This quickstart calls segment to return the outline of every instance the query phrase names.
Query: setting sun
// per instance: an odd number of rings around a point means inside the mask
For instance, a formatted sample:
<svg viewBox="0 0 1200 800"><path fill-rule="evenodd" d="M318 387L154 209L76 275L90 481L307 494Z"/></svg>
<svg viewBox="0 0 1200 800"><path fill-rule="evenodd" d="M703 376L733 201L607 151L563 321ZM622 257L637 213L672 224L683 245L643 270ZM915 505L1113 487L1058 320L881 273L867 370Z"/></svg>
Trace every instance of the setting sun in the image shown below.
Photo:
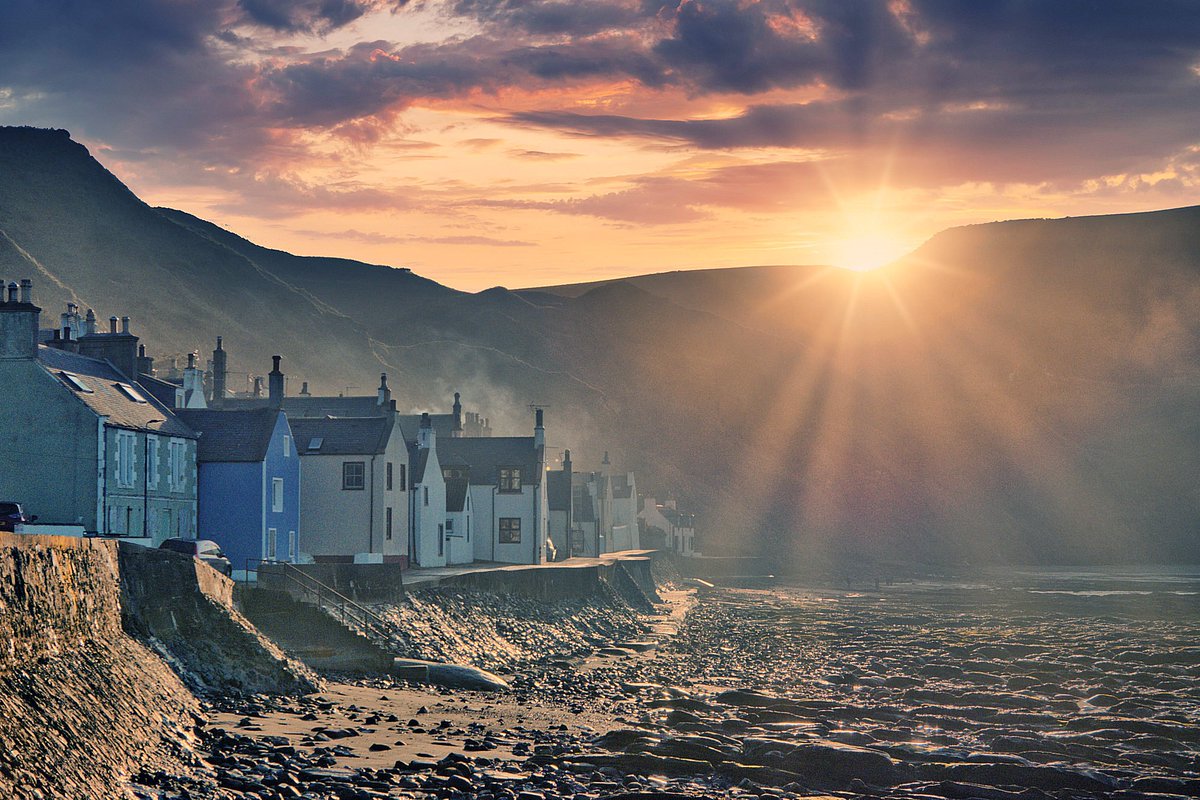
<svg viewBox="0 0 1200 800"><path fill-rule="evenodd" d="M868 271L876 269L897 259L910 250L911 246L897 236L881 233L864 233L841 239L833 242L832 259L835 266L854 271Z"/></svg>

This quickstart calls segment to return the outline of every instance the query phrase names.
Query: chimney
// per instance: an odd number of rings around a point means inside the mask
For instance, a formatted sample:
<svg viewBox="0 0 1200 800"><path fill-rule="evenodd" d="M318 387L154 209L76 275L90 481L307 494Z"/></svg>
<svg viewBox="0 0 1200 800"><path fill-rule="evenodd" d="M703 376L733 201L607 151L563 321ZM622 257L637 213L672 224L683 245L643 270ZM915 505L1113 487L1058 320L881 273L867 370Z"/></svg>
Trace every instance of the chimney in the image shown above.
<svg viewBox="0 0 1200 800"><path fill-rule="evenodd" d="M309 385L307 381L303 381L300 396L310 396Z"/></svg>
<svg viewBox="0 0 1200 800"><path fill-rule="evenodd" d="M204 402L204 371L196 366L196 353L188 353L187 366L183 371L183 408L208 408L208 404Z"/></svg>
<svg viewBox="0 0 1200 800"><path fill-rule="evenodd" d="M121 316L121 333L125 334L129 334L129 330L130 316Z"/></svg>
<svg viewBox="0 0 1200 800"><path fill-rule="evenodd" d="M268 377L268 382L269 402L271 407L276 408L281 408L284 395L284 375L280 369L281 360L281 356L273 355L273 368Z"/></svg>
<svg viewBox="0 0 1200 800"><path fill-rule="evenodd" d="M226 396L227 364L227 355L222 346L222 337L217 336L216 347L212 355L213 372L211 405L218 408L223 402Z"/></svg>
<svg viewBox="0 0 1200 800"><path fill-rule="evenodd" d="M386 409L390 404L391 398L391 393L387 383L387 377L386 373L381 373L380 385L378 389L377 401L377 405Z"/></svg>
<svg viewBox="0 0 1200 800"><path fill-rule="evenodd" d="M110 328L109 333L113 335L117 334L117 330L118 318L115 316L110 316L109 323L110 321Z"/></svg>
<svg viewBox="0 0 1200 800"><path fill-rule="evenodd" d="M567 475L568 484L572 473L572 466L571 451L567 448L564 452L562 464L562 471Z"/></svg>
<svg viewBox="0 0 1200 800"><path fill-rule="evenodd" d="M140 375L153 376L154 372L154 359L146 356L146 349L144 345L139 345L138 354L138 372Z"/></svg>
<svg viewBox="0 0 1200 800"><path fill-rule="evenodd" d="M537 408L535 412L534 445L538 448L544 448L545 444L544 415L543 409Z"/></svg>
<svg viewBox="0 0 1200 800"><path fill-rule="evenodd" d="M461 399L459 391L454 393L453 414L453 422L452 437L457 438L461 438L464 434Z"/></svg>
<svg viewBox="0 0 1200 800"><path fill-rule="evenodd" d="M93 309L89 309L86 315L84 325L84 335L94 335L96 332L96 316Z"/></svg>
<svg viewBox="0 0 1200 800"><path fill-rule="evenodd" d="M253 389L252 396L255 398L261 398L263 395L263 382L261 376L254 376L253 381Z"/></svg>
<svg viewBox="0 0 1200 800"><path fill-rule="evenodd" d="M418 447L424 449L432 449L435 443L436 437L431 418L428 412L424 412L421 417L419 433L418 434Z"/></svg>
<svg viewBox="0 0 1200 800"><path fill-rule="evenodd" d="M20 283L10 282L6 302L0 292L0 360L18 359L25 360L36 359L38 351L40 319L40 309L32 304L32 282L25 278Z"/></svg>

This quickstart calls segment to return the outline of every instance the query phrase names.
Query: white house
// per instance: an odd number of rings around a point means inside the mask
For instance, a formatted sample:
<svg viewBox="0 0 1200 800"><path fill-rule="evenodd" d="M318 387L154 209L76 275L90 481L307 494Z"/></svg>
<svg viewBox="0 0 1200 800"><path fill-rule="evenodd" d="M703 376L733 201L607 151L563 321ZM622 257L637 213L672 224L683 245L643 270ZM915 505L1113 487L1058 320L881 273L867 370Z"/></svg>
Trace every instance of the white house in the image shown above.
<svg viewBox="0 0 1200 800"><path fill-rule="evenodd" d="M660 504L652 497L645 497L641 512L637 515L647 529L658 529L665 534L665 547L686 557L695 554L695 530L694 515L679 511L674 500L669 499Z"/></svg>
<svg viewBox="0 0 1200 800"><path fill-rule="evenodd" d="M609 480L610 487L611 519L608 540L610 551L636 550L641 548L638 520L638 501L634 473L629 472L621 474L612 475Z"/></svg>
<svg viewBox="0 0 1200 800"><path fill-rule="evenodd" d="M474 560L524 564L544 563L548 556L548 508L545 474L545 432L543 424L543 411L538 409L533 437L454 438L438 442L438 449L445 478L467 480L474 523Z"/></svg>
<svg viewBox="0 0 1200 800"><path fill-rule="evenodd" d="M445 480L446 511L445 536L447 562L453 564L471 563L474 559L473 527L474 527L471 497L468 480L460 478L453 478Z"/></svg>
<svg viewBox="0 0 1200 800"><path fill-rule="evenodd" d="M439 459L437 436L429 413L420 417L415 437L405 437L409 452L410 470L409 518L410 540L410 564L423 567L438 567L447 565L447 534L446 482Z"/></svg>
<svg viewBox="0 0 1200 800"><path fill-rule="evenodd" d="M399 562L408 562L408 496L403 473L408 457L406 445L391 415L369 417L290 418L296 449L301 458L301 503L305 533L303 550L316 561Z"/></svg>

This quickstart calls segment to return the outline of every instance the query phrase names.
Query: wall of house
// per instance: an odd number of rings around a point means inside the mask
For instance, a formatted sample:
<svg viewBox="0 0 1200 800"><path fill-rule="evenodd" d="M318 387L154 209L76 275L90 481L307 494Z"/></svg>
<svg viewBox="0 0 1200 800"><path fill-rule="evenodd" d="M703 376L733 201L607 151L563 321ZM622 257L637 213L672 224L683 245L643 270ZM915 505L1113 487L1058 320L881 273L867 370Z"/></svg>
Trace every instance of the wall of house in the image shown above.
<svg viewBox="0 0 1200 800"><path fill-rule="evenodd" d="M445 566L448 562L444 532L444 525L447 518L445 482L435 448L430 452L421 483L417 484L412 498L416 549L413 554L414 564L423 567L434 567Z"/></svg>
<svg viewBox="0 0 1200 800"><path fill-rule="evenodd" d="M464 510L460 512L447 512L446 516L448 520L452 521L453 535L446 535L446 553L447 563L456 564L470 563L474 561L474 539L476 534L472 510L473 505L468 491Z"/></svg>
<svg viewBox="0 0 1200 800"><path fill-rule="evenodd" d="M220 545L236 571L246 570L248 560L262 558L263 502L262 465L258 463L232 463L215 462L199 464L198 538L214 540Z"/></svg>
<svg viewBox="0 0 1200 800"><path fill-rule="evenodd" d="M131 486L121 486L118 479L118 436L122 429L105 427L105 464L100 486L105 512L102 530L110 535L149 536L156 545L168 538L195 538L197 531L197 472L195 440L153 435L148 439L144 432L134 431L134 479ZM173 488L170 481L170 445L172 441L182 442L184 446L183 483ZM157 470L147 469L147 458L153 466L152 447L158 448Z"/></svg>
<svg viewBox="0 0 1200 800"><path fill-rule="evenodd" d="M349 556L370 551L372 522L370 488L359 490L342 490L342 463L349 461L366 461L369 479L373 459L367 456L351 455L323 455L315 454L301 456L301 479L300 504L304 511L304 535L300 551L315 556Z"/></svg>
<svg viewBox="0 0 1200 800"><path fill-rule="evenodd" d="M39 516L38 524L81 524L89 531L97 531L98 457L97 453L98 419L86 406L64 390L57 378L49 374L31 360L0 360L0 384L23 387L20 392L0 392L0 500L22 503L26 513Z"/></svg>
<svg viewBox="0 0 1200 800"><path fill-rule="evenodd" d="M570 525L568 512L564 510L548 510L547 533L548 538L553 544L557 559L561 560L570 557L569 544L569 531Z"/></svg>
<svg viewBox="0 0 1200 800"><path fill-rule="evenodd" d="M393 430L384 453L376 458L376 497L381 499L376 508L376 530L378 534L378 549L389 562L398 562L409 558L409 518L408 511L409 493L405 484L400 480L401 464L407 477L411 468L408 462L408 450L398 426ZM393 466L393 489L386 490L386 465L389 461ZM386 533L386 508L392 508L392 538L388 539Z"/></svg>
<svg viewBox="0 0 1200 800"><path fill-rule="evenodd" d="M277 419L264 461L260 466L262 492L260 504L262 512L259 530L260 544L260 557L283 561L294 561L300 550L300 484L302 479L299 462L286 417L281 413ZM276 477L283 480L283 508L280 512L273 511L273 481ZM273 555L269 552L268 541L270 528L276 530L276 549Z"/></svg>

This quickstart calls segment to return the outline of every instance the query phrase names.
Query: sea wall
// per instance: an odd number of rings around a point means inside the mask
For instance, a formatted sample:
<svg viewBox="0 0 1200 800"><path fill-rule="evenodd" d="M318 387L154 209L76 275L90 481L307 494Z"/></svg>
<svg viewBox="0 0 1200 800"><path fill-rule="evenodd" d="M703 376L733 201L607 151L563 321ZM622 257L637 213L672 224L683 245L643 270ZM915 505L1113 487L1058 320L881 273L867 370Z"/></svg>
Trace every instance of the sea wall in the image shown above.
<svg viewBox="0 0 1200 800"><path fill-rule="evenodd" d="M174 768L187 754L198 702L168 666L122 628L119 564L115 544L98 540L0 534L0 797L117 797L125 777L137 769Z"/></svg>
<svg viewBox="0 0 1200 800"><path fill-rule="evenodd" d="M143 641L167 660L190 688L199 693L249 693L304 694L315 690L319 681L305 666L288 658L278 645L259 632L233 605L233 582L188 555L121 543L119 555L123 619L125 629Z"/></svg>

